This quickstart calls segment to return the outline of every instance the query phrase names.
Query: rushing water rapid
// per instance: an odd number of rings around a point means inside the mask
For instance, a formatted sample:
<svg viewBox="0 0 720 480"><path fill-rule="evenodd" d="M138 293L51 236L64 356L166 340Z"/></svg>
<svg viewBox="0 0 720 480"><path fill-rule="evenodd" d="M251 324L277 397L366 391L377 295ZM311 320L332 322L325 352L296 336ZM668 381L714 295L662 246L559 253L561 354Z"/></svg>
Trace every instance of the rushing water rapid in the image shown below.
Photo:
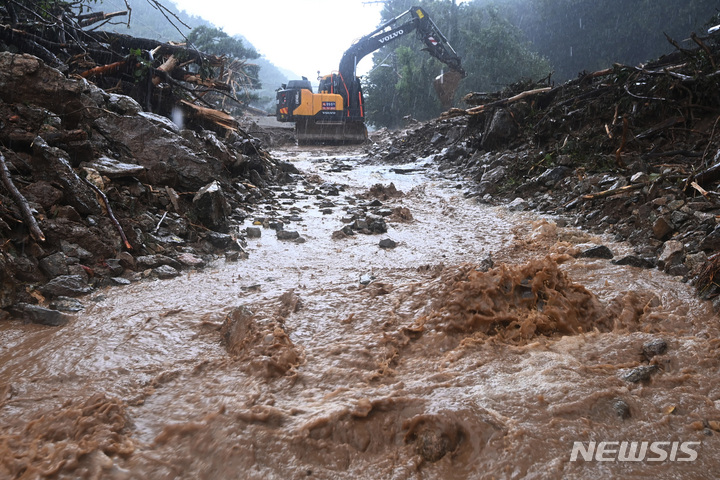
<svg viewBox="0 0 720 480"><path fill-rule="evenodd" d="M574 258L575 252L606 240L557 224L553 220L478 204L432 169L432 158L398 168L362 162L357 152L320 148L276 152L304 172L308 181L282 189L274 202L260 206L246 224L278 217L305 239L304 243L277 240L274 231L264 227L260 238L248 239L248 260L225 262L170 280L141 282L96 292L83 300L87 307L63 327L45 327L14 320L0 325L0 478L294 479L669 478L717 478L720 471L720 409L718 317L685 284L658 271L617 266L606 260ZM412 215L389 216L387 234L336 236L348 211L375 200L368 192L374 185L392 184L403 194L379 199L387 207ZM339 195L320 198L313 191L324 181L340 186ZM380 249L377 241L387 237L398 243L395 249ZM635 441L634 462L619 461L632 445ZM628 247L610 244L617 253Z"/></svg>

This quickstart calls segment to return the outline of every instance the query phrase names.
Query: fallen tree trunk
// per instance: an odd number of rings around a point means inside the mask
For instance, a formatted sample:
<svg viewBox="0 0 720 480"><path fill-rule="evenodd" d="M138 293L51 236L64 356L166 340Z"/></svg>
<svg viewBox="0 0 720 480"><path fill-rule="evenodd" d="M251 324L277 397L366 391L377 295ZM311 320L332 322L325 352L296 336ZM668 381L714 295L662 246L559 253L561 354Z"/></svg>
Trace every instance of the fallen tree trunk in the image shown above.
<svg viewBox="0 0 720 480"><path fill-rule="evenodd" d="M228 91L232 91L231 86L221 81L216 80L208 78L203 78L197 75L191 73L185 72L177 76L173 75L176 80L178 80L199 85L217 90Z"/></svg>
<svg viewBox="0 0 720 480"><path fill-rule="evenodd" d="M195 105L185 100L181 100L181 103L186 106L190 110L192 114L202 119L226 129L234 131L237 131L239 127L237 120L233 117L221 111Z"/></svg>
<svg viewBox="0 0 720 480"><path fill-rule="evenodd" d="M173 71L178 65L179 61L175 55L170 55L156 70L164 73L170 76ZM161 76L154 76L152 80L153 85L158 86L162 81Z"/></svg>
<svg viewBox="0 0 720 480"><path fill-rule="evenodd" d="M465 111L468 114L473 115L482 113L488 109L491 108L501 107L528 97L542 93L549 92L553 87L544 87L523 92L514 96L486 104L471 108Z"/></svg>
<svg viewBox="0 0 720 480"><path fill-rule="evenodd" d="M714 182L720 178L720 162L713 165L695 175L689 179L690 181L694 180L696 183L702 186Z"/></svg>
<svg viewBox="0 0 720 480"><path fill-rule="evenodd" d="M74 130L42 132L39 136L45 140L49 145L53 146L70 142L86 141L88 136L86 131L79 129ZM38 136L37 134L30 132L11 132L6 136L0 134L0 140L19 144L25 146L31 146Z"/></svg>
<svg viewBox="0 0 720 480"><path fill-rule="evenodd" d="M10 194L18 207L24 222L28 228L33 239L41 242L45 242L45 236L38 224L31 211L27 201L14 184L9 170L4 157L0 152L0 174L3 184Z"/></svg>

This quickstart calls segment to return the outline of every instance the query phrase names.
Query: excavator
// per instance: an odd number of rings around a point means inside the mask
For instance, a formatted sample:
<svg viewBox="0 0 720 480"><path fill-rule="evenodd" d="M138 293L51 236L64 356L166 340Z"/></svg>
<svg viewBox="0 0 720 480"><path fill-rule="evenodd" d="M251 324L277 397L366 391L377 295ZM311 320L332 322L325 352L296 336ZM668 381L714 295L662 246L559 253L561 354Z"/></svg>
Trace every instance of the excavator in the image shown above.
<svg viewBox="0 0 720 480"><path fill-rule="evenodd" d="M445 109L449 106L460 81L465 75L460 58L426 12L421 7L412 7L354 43L342 56L338 71L318 78L319 84L317 93L313 93L311 82L305 77L301 80L292 80L278 89L276 97L276 119L281 122L295 122L295 134L298 144L321 143L364 143L367 139L363 95L360 80L356 75L356 66L361 59L370 53L415 31L425 46L424 50L448 66L450 70L434 79L434 87Z"/></svg>

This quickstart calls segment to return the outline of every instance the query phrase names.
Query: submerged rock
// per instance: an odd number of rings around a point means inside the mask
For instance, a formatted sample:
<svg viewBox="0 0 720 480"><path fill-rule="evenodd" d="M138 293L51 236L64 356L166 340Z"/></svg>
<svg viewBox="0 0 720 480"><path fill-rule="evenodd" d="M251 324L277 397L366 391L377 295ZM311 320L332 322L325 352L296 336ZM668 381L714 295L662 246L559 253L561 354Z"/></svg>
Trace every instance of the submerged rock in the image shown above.
<svg viewBox="0 0 720 480"><path fill-rule="evenodd" d="M633 383L637 383L643 381L649 380L652 374L656 372L658 369L657 365L642 365L629 370L622 375L623 380Z"/></svg>
<svg viewBox="0 0 720 480"><path fill-rule="evenodd" d="M578 255L579 258L591 258L612 259L614 256L611 250L606 246L602 245L598 245L585 250Z"/></svg>
<svg viewBox="0 0 720 480"><path fill-rule="evenodd" d="M634 255L628 255L618 260L612 262L613 264L618 265L627 265L640 268L655 268L655 263L654 259L647 258Z"/></svg>
<svg viewBox="0 0 720 480"><path fill-rule="evenodd" d="M292 240L299 239L300 235L298 231L277 230L276 232L276 236L278 240Z"/></svg>
<svg viewBox="0 0 720 480"><path fill-rule="evenodd" d="M621 399L616 399L613 403L612 407L617 416L622 419L628 419L631 415L630 406L625 401Z"/></svg>
<svg viewBox="0 0 720 480"><path fill-rule="evenodd" d="M642 349L643 354L648 360L655 356L663 354L667 349L667 342L663 339L653 339L643 344Z"/></svg>
<svg viewBox="0 0 720 480"><path fill-rule="evenodd" d="M246 234L247 238L260 238L262 234L261 229L258 227L247 227L246 230Z"/></svg>
<svg viewBox="0 0 720 480"><path fill-rule="evenodd" d="M68 316L57 310L53 310L36 305L21 303L14 306L12 310L15 315L23 318L33 323L50 326L61 326L66 324L69 320Z"/></svg>

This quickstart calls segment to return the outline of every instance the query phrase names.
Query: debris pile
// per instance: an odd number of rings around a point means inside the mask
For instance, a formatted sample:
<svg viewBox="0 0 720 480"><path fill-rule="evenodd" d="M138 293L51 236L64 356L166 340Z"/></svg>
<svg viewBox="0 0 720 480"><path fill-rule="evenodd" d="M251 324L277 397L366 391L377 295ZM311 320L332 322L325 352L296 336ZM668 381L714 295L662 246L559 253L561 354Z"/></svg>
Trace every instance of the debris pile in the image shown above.
<svg viewBox="0 0 720 480"><path fill-rule="evenodd" d="M12 307L14 313L24 314L33 303L43 306L57 298L78 296L103 285L129 283L143 277L173 278L181 269L201 267L221 253L237 259L242 253L244 239L234 227L253 211L253 205L275 196L269 186L290 181L297 172L292 165L272 159L259 141L236 128L224 128L221 134L188 122L194 129L182 128L165 117L145 111L137 101L127 96L108 92L80 77L69 78L32 55L0 52L0 153L3 187L0 191L0 308ZM47 312L47 321L57 323L57 312Z"/></svg>
<svg viewBox="0 0 720 480"><path fill-rule="evenodd" d="M146 111L169 117L182 115L208 129L222 133L226 128L237 129L238 121L230 115L214 108L213 102L224 105L228 99L239 103L237 94L247 86L246 64L239 59L207 54L189 45L135 37L98 29L113 19L126 18L129 26L133 9L126 3L127 10L108 13L100 11L86 11L82 4L29 0L23 3L9 2L0 8L0 51L32 54L49 66L69 76L77 76L89 80L110 93L118 93L135 98ZM161 12L172 26L181 21L157 0L148 2Z"/></svg>
<svg viewBox="0 0 720 480"><path fill-rule="evenodd" d="M720 187L720 91L716 88L720 76L718 34L707 38L692 36L699 48L694 50L680 49L656 61L636 67L621 65L593 73L582 72L577 79L558 86L528 82L516 84L495 95L472 93L465 97L471 108L450 110L434 122L412 125L400 135L389 136L382 130L373 138L388 140L368 148L369 157L398 164L426 158L463 183L467 195L489 204L511 204L514 209L532 209L565 217L563 221L614 236L614 240L631 242L636 254L614 261L650 268L656 267L686 280L698 279L698 288L706 298L719 298L720 289L711 281L720 268L716 253L720 248Z"/></svg>

